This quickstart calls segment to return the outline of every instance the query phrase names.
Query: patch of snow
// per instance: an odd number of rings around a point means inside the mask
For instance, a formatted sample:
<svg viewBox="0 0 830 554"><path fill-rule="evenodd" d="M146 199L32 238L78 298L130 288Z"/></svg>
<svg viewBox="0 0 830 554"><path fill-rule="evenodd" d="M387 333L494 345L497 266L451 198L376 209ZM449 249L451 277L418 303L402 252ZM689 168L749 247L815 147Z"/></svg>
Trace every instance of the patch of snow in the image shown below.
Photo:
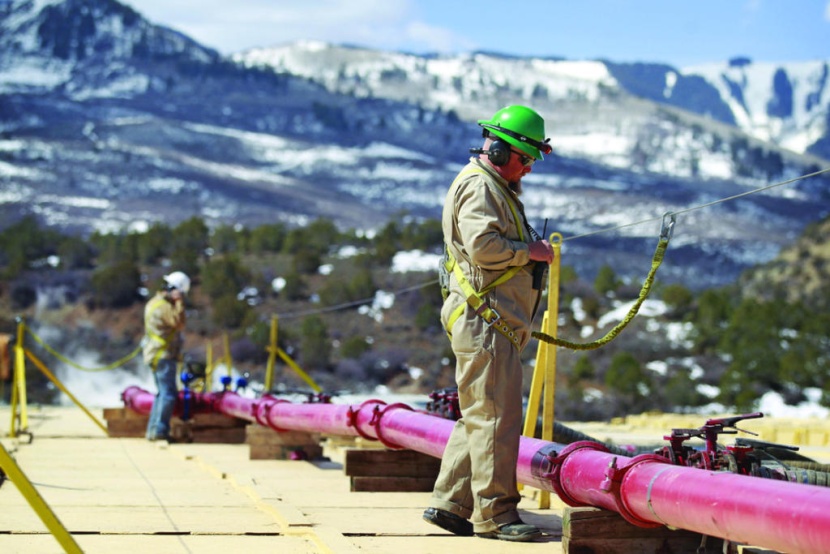
<svg viewBox="0 0 830 554"><path fill-rule="evenodd" d="M394 273L421 272L436 272L443 256L436 254L425 253L419 250L414 250L410 251L397 252L393 258L391 271Z"/></svg>
<svg viewBox="0 0 830 554"><path fill-rule="evenodd" d="M716 398L720 392L719 388L711 385L703 384L697 384L695 388L700 393L704 396L710 399Z"/></svg>
<svg viewBox="0 0 830 554"><path fill-rule="evenodd" d="M383 310L389 310L394 304L396 294L378 290L376 293L371 305L363 305L358 308L358 313L369 316L378 323L382 323L383 319Z"/></svg>
<svg viewBox="0 0 830 554"><path fill-rule="evenodd" d="M637 300L621 304L611 311L601 317L597 324L597 328L602 328L610 324L622 321L627 315ZM653 317L665 314L668 308L664 302L656 300L646 299L642 304L638 312L638 316Z"/></svg>
<svg viewBox="0 0 830 554"><path fill-rule="evenodd" d="M583 401L587 402L598 401L602 400L604 398L604 394L601 390L591 387L587 387L583 392Z"/></svg>
<svg viewBox="0 0 830 554"><path fill-rule="evenodd" d="M366 251L365 248L359 248L352 245L347 245L342 247L336 252L335 256L339 258L344 259L354 257Z"/></svg>
<svg viewBox="0 0 830 554"><path fill-rule="evenodd" d="M286 286L286 282L285 278L281 277L276 277L278 278L273 279L271 283L271 287L274 292L279 292L283 290Z"/></svg>
<svg viewBox="0 0 830 554"><path fill-rule="evenodd" d="M575 320L579 322L584 320L587 314L583 308L583 303L581 297L575 297L571 303L570 308L573 314Z"/></svg>
<svg viewBox="0 0 830 554"><path fill-rule="evenodd" d="M768 417L819 418L827 418L830 413L830 409L824 407L819 404L822 394L821 389L809 388L803 391L808 398L808 400L795 406L785 404L781 396L777 393L770 391L763 395L758 403L758 410Z"/></svg>
<svg viewBox="0 0 830 554"><path fill-rule="evenodd" d="M668 365L667 362L660 360L654 360L646 364L646 368L660 375L665 376L667 372Z"/></svg>

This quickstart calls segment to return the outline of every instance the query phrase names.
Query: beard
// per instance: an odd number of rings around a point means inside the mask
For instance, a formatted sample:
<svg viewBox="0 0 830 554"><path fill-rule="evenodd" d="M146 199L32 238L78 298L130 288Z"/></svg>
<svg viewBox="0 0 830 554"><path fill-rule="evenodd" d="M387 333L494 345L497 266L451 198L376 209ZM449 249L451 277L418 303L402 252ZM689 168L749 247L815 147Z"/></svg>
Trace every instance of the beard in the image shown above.
<svg viewBox="0 0 830 554"><path fill-rule="evenodd" d="M514 182L510 182L508 185L511 190L519 197L522 193L522 187L521 180L519 180Z"/></svg>

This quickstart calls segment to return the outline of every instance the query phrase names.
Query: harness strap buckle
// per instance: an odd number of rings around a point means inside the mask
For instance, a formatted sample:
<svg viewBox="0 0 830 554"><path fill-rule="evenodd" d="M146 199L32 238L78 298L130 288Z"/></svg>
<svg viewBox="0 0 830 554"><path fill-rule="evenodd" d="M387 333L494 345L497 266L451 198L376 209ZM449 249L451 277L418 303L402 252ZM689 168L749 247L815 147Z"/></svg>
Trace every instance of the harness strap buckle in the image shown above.
<svg viewBox="0 0 830 554"><path fill-rule="evenodd" d="M476 310L477 315L479 315L484 321L487 328L491 327L495 324L501 320L501 316L496 310L491 308L485 303L481 306L485 309L483 310ZM488 319L487 314L489 310L489 312L492 317Z"/></svg>

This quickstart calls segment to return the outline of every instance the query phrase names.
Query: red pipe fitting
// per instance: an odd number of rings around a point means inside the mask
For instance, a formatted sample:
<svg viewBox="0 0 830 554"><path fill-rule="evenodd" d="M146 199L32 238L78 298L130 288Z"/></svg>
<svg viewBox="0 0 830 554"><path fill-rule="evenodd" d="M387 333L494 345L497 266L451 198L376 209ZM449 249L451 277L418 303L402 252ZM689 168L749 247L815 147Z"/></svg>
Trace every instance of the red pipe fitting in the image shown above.
<svg viewBox="0 0 830 554"><path fill-rule="evenodd" d="M625 465L621 468L616 467L617 457L613 457L606 471L606 479L601 483L600 488L605 491L611 494L618 509L618 513L631 524L645 528L654 528L663 526L663 524L652 520L646 520L641 518L636 515L628 508L622 493L622 484L627 474L638 464L655 462L653 463L672 464L666 457L653 454L643 454L633 458Z"/></svg>
<svg viewBox="0 0 830 554"><path fill-rule="evenodd" d="M354 428L357 435L365 439L373 441L378 440L378 438L370 434L361 427L361 412L367 407L375 405L371 416L367 418L363 417L369 427L373 426L374 412L379 405L386 405L386 403L377 399L369 399L360 404L355 410L350 406L347 413L347 426Z"/></svg>
<svg viewBox="0 0 830 554"><path fill-rule="evenodd" d="M620 474L617 468L617 458L614 456L605 472L606 477L600 485L601 489L607 492L613 492L614 490L619 488Z"/></svg>
<svg viewBox="0 0 830 554"><path fill-rule="evenodd" d="M284 399L280 399L270 396L264 396L259 401L254 404L253 411L254 421L259 424L280 431L284 431L286 430L276 428L270 416L271 409L281 403L285 403L290 401Z"/></svg>
<svg viewBox="0 0 830 554"><path fill-rule="evenodd" d="M381 423L382 417L387 413L397 409L405 409L409 411L413 411L413 408L403 403L395 403L381 408L379 405L374 407L373 416L369 423L375 427L375 431L378 440L388 448L395 450L401 450L406 448L406 447L396 444L384 438Z"/></svg>
<svg viewBox="0 0 830 554"><path fill-rule="evenodd" d="M580 501L573 497L568 491L562 480L562 470L564 462L577 451L586 450L590 450L605 453L609 452L608 448L599 443L591 441L578 441L568 445L553 458L549 458L551 469L549 473L540 476L544 478L549 478L554 491L564 503L572 507L582 507L591 505Z"/></svg>

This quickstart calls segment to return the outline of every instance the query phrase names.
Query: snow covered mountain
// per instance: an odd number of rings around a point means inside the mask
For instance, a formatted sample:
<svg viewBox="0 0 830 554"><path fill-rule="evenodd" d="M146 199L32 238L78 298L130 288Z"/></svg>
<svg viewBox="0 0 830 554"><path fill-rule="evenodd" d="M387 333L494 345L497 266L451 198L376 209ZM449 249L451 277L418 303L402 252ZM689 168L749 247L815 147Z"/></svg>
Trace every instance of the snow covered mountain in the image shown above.
<svg viewBox="0 0 830 554"><path fill-rule="evenodd" d="M639 64L609 66L626 89L643 97L705 115L736 126L754 138L771 142L800 153L810 153L830 159L828 140L830 136L830 83L828 79L828 60L782 63L754 62L747 58L735 58L723 63L675 69L666 66Z"/></svg>
<svg viewBox="0 0 830 554"><path fill-rule="evenodd" d="M164 83L156 81L164 62L174 62L180 72L187 67L219 62L219 54L174 31L150 24L129 7L112 1L82 0L0 0L0 67L2 71L1 89L4 93L58 90L75 101L95 97L129 96L135 92L164 87ZM141 70L151 65L155 67L153 71Z"/></svg>
<svg viewBox="0 0 830 554"><path fill-rule="evenodd" d="M790 149L754 137L739 126L760 117L739 117L722 91L699 75L657 66L517 58L480 53L451 57L416 56L306 42L224 58L176 31L148 23L139 13L112 0L0 0L0 226L33 212L46 223L82 232L140 229L159 219L173 223L196 215L212 224L237 222L251 226L277 220L299 225L322 215L345 227L378 228L395 216L438 217L448 183L481 139L474 121L513 101L531 104L546 117L555 152L528 177L524 199L531 224L564 234L563 262L588 275L607 262L621 275L639 279L647 272L663 212L681 212L661 277L702 287L732 281L743 268L770 259L808 225L830 213L829 180L814 177L724 203L717 201L830 166L829 161L812 153L826 138L827 88L792 86L793 103L810 96L810 110L798 108L766 137L785 142ZM759 104L747 92L743 104L752 115ZM737 67L748 77L741 90L756 90L747 67Z"/></svg>
<svg viewBox="0 0 830 554"><path fill-rule="evenodd" d="M830 159L829 139L830 135L830 80L828 76L828 60L784 64L762 63L752 63L746 60L732 60L729 64L686 68L682 71L688 75L700 75L715 87L733 115L738 126L754 137L770 141L797 152L810 152Z"/></svg>
<svg viewBox="0 0 830 554"><path fill-rule="evenodd" d="M578 112L583 121L570 119L558 107L578 104L595 105L605 93L622 92L709 117L737 127L752 137L801 153L809 153L830 158L826 145L830 130L830 84L828 80L828 60L782 64L756 63L744 58L707 66L676 69L662 64L635 63L629 64L537 58L514 58L483 52L464 55L429 57L345 47L308 41L273 48L255 49L237 54L234 59L250 67L267 67L304 76L326 86L329 90L366 97L384 97L454 110L464 119L476 118L518 98L531 101L553 119L561 148L578 153L584 142L573 139L571 124L590 125L589 119L603 115Z"/></svg>

